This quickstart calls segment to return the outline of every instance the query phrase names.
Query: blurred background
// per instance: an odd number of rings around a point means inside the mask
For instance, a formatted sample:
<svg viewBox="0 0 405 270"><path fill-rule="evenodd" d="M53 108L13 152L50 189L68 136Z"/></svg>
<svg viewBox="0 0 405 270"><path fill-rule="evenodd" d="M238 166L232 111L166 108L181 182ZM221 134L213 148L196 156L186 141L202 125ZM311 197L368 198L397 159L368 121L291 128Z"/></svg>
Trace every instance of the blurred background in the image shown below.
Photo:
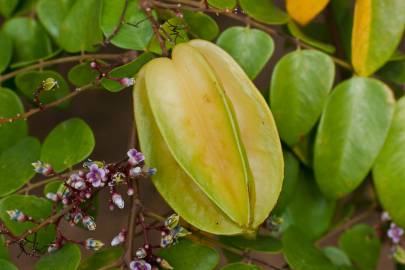
<svg viewBox="0 0 405 270"><path fill-rule="evenodd" d="M102 160L108 163L119 160L126 156L127 151L131 146L131 134L134 128L133 122L132 89L129 88L117 93L113 93L99 89L86 91L71 100L70 108L64 110L52 109L37 114L29 119L30 134L37 137L42 141L51 130L61 121L74 117L80 117L88 123L94 132L96 140L96 147L90 158L94 160ZM123 210L117 209L111 212L108 208L108 195L106 191L100 193L100 203L97 221L97 230L90 233L79 228L71 227L66 222L62 225L66 235L74 239L83 239L90 236L109 244L111 240L121 229L126 227L128 216L128 207ZM273 36L275 43L275 52L267 66L254 82L267 98L272 69L281 56L290 50L295 50L293 44L286 43L285 39L277 36ZM151 182L145 181L141 185L141 198L145 205L153 211L162 214L169 213L170 209L156 191ZM12 261L21 269L32 269L34 258L24 255L20 256L18 247L12 247ZM388 256L388 249L384 247L379 269L384 270L394 269ZM212 16L219 22L221 29L240 24L239 22L221 17ZM279 255L260 256L276 265L281 266L283 263ZM62 65L52 67L65 74L74 64ZM336 81L347 76L338 69ZM325 33L333 40L333 30ZM105 48L100 52L120 52ZM42 194L42 189L36 189L33 194ZM283 1L276 1L280 6L284 5ZM25 101L26 108L31 106L29 102ZM124 197L128 206L130 201ZM89 253L83 249L84 256ZM326 19L321 16L320 20ZM379 218L374 216L370 219ZM326 17L330 13L326 12ZM336 241L331 238L331 242Z"/></svg>

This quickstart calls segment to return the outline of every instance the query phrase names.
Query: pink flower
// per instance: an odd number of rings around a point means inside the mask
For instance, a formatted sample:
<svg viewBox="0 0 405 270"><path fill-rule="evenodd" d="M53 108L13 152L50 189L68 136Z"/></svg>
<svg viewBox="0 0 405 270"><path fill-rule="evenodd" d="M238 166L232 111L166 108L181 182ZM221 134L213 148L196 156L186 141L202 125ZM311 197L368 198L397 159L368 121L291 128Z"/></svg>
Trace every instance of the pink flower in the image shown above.
<svg viewBox="0 0 405 270"><path fill-rule="evenodd" d="M401 238L404 233L403 229L399 227L394 223L391 223L390 226L389 230L387 232L387 236L391 239L393 243L398 244L400 242Z"/></svg>

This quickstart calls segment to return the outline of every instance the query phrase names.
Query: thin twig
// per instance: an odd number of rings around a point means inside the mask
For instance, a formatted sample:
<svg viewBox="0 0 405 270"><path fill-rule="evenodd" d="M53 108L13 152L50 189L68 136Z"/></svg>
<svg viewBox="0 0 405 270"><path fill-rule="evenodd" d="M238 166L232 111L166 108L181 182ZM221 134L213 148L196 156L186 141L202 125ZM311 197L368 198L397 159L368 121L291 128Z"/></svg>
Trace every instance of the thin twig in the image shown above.
<svg viewBox="0 0 405 270"><path fill-rule="evenodd" d="M43 67L50 66L57 64L72 62L73 62L90 59L96 59L111 60L125 58L125 54L84 54L82 55L78 55L58 58L47 61L40 61L36 64L31 65L11 72L3 75L0 75L0 83L6 80L14 77L19 74L29 71L38 69Z"/></svg>
<svg viewBox="0 0 405 270"><path fill-rule="evenodd" d="M53 107L57 106L79 94L85 90L89 89L97 85L95 83L91 83L82 87L76 88L71 92L67 95L59 99L42 106L41 108L34 108L22 114L17 114L16 116L8 118L0 118L0 126L1 124L10 123L19 120L25 120L31 116L37 113Z"/></svg>
<svg viewBox="0 0 405 270"><path fill-rule="evenodd" d="M165 44L165 41L160 32L160 26L159 22L155 19L152 13L151 4L150 6L150 1L146 0L144 0L141 2L141 6L142 8L145 12L149 21L151 22L152 27L155 37L157 38L162 51L162 55L164 56L168 56L168 51Z"/></svg>
<svg viewBox="0 0 405 270"><path fill-rule="evenodd" d="M363 212L360 213L356 216L349 220L345 223L335 228L328 233L317 241L318 244L336 235L349 228L355 224L360 222L364 220L369 217L369 216L375 212L377 205L378 204L372 204L368 209Z"/></svg>
<svg viewBox="0 0 405 270"><path fill-rule="evenodd" d="M31 229L28 230L19 236L18 235L18 240L13 241L13 242L17 242L20 240L24 239L29 236L37 232L48 225L52 224L53 223L61 217L68 213L69 211L75 207L77 206L73 204L63 209L59 212L54 215L50 216L50 217L43 221L39 224Z"/></svg>
<svg viewBox="0 0 405 270"><path fill-rule="evenodd" d="M125 0L124 2L124 6L121 14L119 20L118 24L116 26L113 31L104 41L104 45L106 45L110 43L111 39L115 37L121 28L124 23L124 21L126 13L128 6L128 0Z"/></svg>

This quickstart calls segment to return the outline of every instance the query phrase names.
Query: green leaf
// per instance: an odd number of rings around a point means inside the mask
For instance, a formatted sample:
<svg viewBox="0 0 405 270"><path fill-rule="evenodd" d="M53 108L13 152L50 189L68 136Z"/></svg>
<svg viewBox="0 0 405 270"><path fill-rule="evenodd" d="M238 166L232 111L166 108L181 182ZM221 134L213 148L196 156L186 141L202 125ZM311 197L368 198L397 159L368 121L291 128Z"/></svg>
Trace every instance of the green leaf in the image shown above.
<svg viewBox="0 0 405 270"><path fill-rule="evenodd" d="M316 179L323 193L332 198L340 198L356 189L365 178L372 166L386 138L393 114L394 100L391 92L387 86L375 79L355 77L339 84L332 93L323 112L318 129L315 145L314 156L314 169Z"/></svg>
<svg viewBox="0 0 405 270"><path fill-rule="evenodd" d="M152 25L145 14L139 7L139 0L130 0L126 9L124 21L119 30L111 40L111 43L121 48L136 50L146 50L147 47L153 35ZM110 37L116 28L121 23L120 18L125 6L125 0L118 0L112 1L108 0L104 0L101 16L101 28L106 37Z"/></svg>
<svg viewBox="0 0 405 270"><path fill-rule="evenodd" d="M76 118L72 118L57 125L49 134L44 141L41 153L41 161L51 164L55 171L60 172L82 161L90 155L93 150L95 143L94 135L90 127L83 120Z"/></svg>
<svg viewBox="0 0 405 270"><path fill-rule="evenodd" d="M0 269L5 270L18 270L18 268L10 262L6 260L2 259L0 259Z"/></svg>
<svg viewBox="0 0 405 270"><path fill-rule="evenodd" d="M115 247L107 249L97 252L92 255L84 260L80 265L78 269L79 270L96 270L110 264L114 262L121 257L124 253L124 251L122 247Z"/></svg>
<svg viewBox="0 0 405 270"><path fill-rule="evenodd" d="M21 211L25 214L32 217L36 221L40 221L48 217L52 214L52 206L51 202L45 199L33 196L18 195L14 194L4 198L0 202L0 217L6 226L14 235L18 236L37 225L28 221L24 222L12 221L6 211L9 210L13 210L17 209ZM54 241L56 233L54 225L48 225L38 231L37 236L38 247L45 247ZM33 240L33 234L27 239Z"/></svg>
<svg viewBox="0 0 405 270"><path fill-rule="evenodd" d="M41 22L50 34L55 40L58 40L60 33L60 28L63 21L70 9L74 3L74 0L40 0L36 6L36 10L39 18Z"/></svg>
<svg viewBox="0 0 405 270"><path fill-rule="evenodd" d="M27 136L27 124L25 120L20 120L10 123L0 124L0 153L5 149L13 145L22 138ZM12 91L6 88L0 88L0 118L8 118L13 117L24 112L23 106L18 96Z"/></svg>
<svg viewBox="0 0 405 270"><path fill-rule="evenodd" d="M323 248L323 250L322 250L326 257L330 258L329 259L334 265L339 266L352 266L352 264L349 258L346 253L342 250L336 247L332 246L330 246Z"/></svg>
<svg viewBox="0 0 405 270"><path fill-rule="evenodd" d="M325 52L333 54L336 50L334 46L330 44L319 41L310 36L305 33L291 20L289 20L287 25L289 30L292 35L298 39L302 40L305 43L321 50Z"/></svg>
<svg viewBox="0 0 405 270"><path fill-rule="evenodd" d="M0 30L0 73L2 73L8 66L11 60L12 54L12 41L11 39L4 31Z"/></svg>
<svg viewBox="0 0 405 270"><path fill-rule="evenodd" d="M336 205L335 201L329 200L323 196L323 195L319 190L310 172L301 169L299 178L296 188L297 191L292 199L287 206L283 217L287 223L292 224L298 227L311 239L317 239L325 233L330 227L334 214Z"/></svg>
<svg viewBox="0 0 405 270"><path fill-rule="evenodd" d="M243 10L251 17L259 21L264 23L277 25L280 24L284 24L288 22L289 18L287 14L276 6L273 2L273 0L239 0L240 5Z"/></svg>
<svg viewBox="0 0 405 270"><path fill-rule="evenodd" d="M124 78L126 77L133 78L143 66L148 62L154 58L154 54L147 52L141 55L137 58L129 63L115 68L108 73L108 77L101 80L101 85L108 90L112 92L117 92L123 90L125 87L117 81L109 79L108 78Z"/></svg>
<svg viewBox="0 0 405 270"><path fill-rule="evenodd" d="M61 24L60 29L59 43L63 49L69 52L94 51L95 47L94 46L102 41L102 34L99 25L101 2L101 0L76 0Z"/></svg>
<svg viewBox="0 0 405 270"><path fill-rule="evenodd" d="M86 62L74 66L74 67L69 70L68 75L68 80L74 85L78 87L80 87L89 84L94 81L95 81L98 76L99 76L99 72L90 67L90 62Z"/></svg>
<svg viewBox="0 0 405 270"><path fill-rule="evenodd" d="M40 144L38 140L31 137L21 139L18 143L3 151L0 155L0 196L7 195L17 190L30 180L35 174L35 173L31 164L32 163L38 160L40 152Z"/></svg>
<svg viewBox="0 0 405 270"><path fill-rule="evenodd" d="M334 65L330 57L323 53L313 50L298 50L284 56L275 66L272 77L270 93L270 99L272 111L275 119L280 136L288 145L292 146L298 143L304 136L308 134L315 125L321 114L334 81L335 69Z"/></svg>
<svg viewBox="0 0 405 270"><path fill-rule="evenodd" d="M398 61L393 61L389 62L382 68L378 71L378 75L387 80L393 82L397 84L405 84L405 60L400 60Z"/></svg>
<svg viewBox="0 0 405 270"><path fill-rule="evenodd" d="M0 238L0 259L3 259L8 260L10 256L9 257L9 253L8 246L6 246L5 239L3 235L1 235Z"/></svg>
<svg viewBox="0 0 405 270"><path fill-rule="evenodd" d="M58 73L52 70L47 70L45 71L31 71L17 75L15 79L15 83L18 88L29 100L33 101L35 92L42 84L47 78L51 78L55 79L58 83L58 87L52 90L48 91L42 91L40 95L40 101L43 105L54 101L60 99L65 96L70 92L69 87L67 83L63 77ZM57 107L63 108L67 107L69 103L68 100Z"/></svg>
<svg viewBox="0 0 405 270"><path fill-rule="evenodd" d="M354 15L354 19L352 37L352 62L354 69L358 75L367 76L372 74L386 63L395 51L402 38L405 27L405 1L401 0L369 0L365 1L356 1Z"/></svg>
<svg viewBox="0 0 405 270"><path fill-rule="evenodd" d="M352 260L359 270L366 270L375 269L378 263L381 246L381 244L378 236L373 228L365 224L359 224L347 230L340 236L339 241L339 246Z"/></svg>
<svg viewBox="0 0 405 270"><path fill-rule="evenodd" d="M236 7L237 1L235 0L209 0L207 1L209 5L215 8L222 9L228 9L230 10Z"/></svg>
<svg viewBox="0 0 405 270"><path fill-rule="evenodd" d="M4 32L11 38L13 45L13 52L12 63L21 62L34 60L43 58L47 56L52 53L52 48L51 41L45 30L43 28L38 22L30 18L18 17L7 21L3 27Z"/></svg>
<svg viewBox="0 0 405 270"><path fill-rule="evenodd" d="M48 269L57 270L77 270L80 263L81 255L80 249L77 245L73 244L65 244L61 249L52 253L46 255L41 258L35 265L35 270L50 270Z"/></svg>
<svg viewBox="0 0 405 270"><path fill-rule="evenodd" d="M405 210L403 206L405 200L404 196L405 188L405 182L403 181L405 176L405 165L403 161L405 157L405 98L403 97L397 102L392 123L385 143L375 163L373 170L373 177L377 193L380 201L384 209L389 212L392 219L401 227L405 227Z"/></svg>
<svg viewBox="0 0 405 270"><path fill-rule="evenodd" d="M279 213L283 212L286 207L293 198L295 193L299 177L300 166L299 162L292 153L288 151L283 151L284 161L284 177L282 189L275 208L272 213Z"/></svg>
<svg viewBox="0 0 405 270"><path fill-rule="evenodd" d="M283 235L282 241L283 245L284 256L288 264L292 269L297 270L336 270L339 268L331 263L322 251L315 247L311 241L302 230L297 227L293 226L286 231Z"/></svg>
<svg viewBox="0 0 405 270"><path fill-rule="evenodd" d="M266 33L260 30L243 27L231 27L222 32L217 41L217 44L230 54L244 70L251 79L254 79L264 67L272 55L274 50L274 43L271 37Z"/></svg>
<svg viewBox="0 0 405 270"><path fill-rule="evenodd" d="M19 2L19 0L0 0L0 14L6 18L11 16L17 6Z"/></svg>
<svg viewBox="0 0 405 270"><path fill-rule="evenodd" d="M187 239L180 240L180 242L173 246L160 250L158 254L163 258L167 260L172 267L177 270L210 270L214 269L219 262L219 255L216 250L206 246L200 245L191 241Z"/></svg>
<svg viewBox="0 0 405 270"><path fill-rule="evenodd" d="M226 265L220 269L223 270L260 270L263 269L257 266L252 264L240 263L233 263L231 264Z"/></svg>
<svg viewBox="0 0 405 270"><path fill-rule="evenodd" d="M194 37L204 39L210 41L216 38L219 32L219 27L214 19L207 15L202 12L193 12L185 10L183 11L184 19L189 27L189 31Z"/></svg>
<svg viewBox="0 0 405 270"><path fill-rule="evenodd" d="M250 250L269 253L275 253L280 252L282 248L281 243L278 239L270 236L261 235L257 235L254 239L247 238L243 236L220 236L220 241L227 245L235 247L242 250Z"/></svg>

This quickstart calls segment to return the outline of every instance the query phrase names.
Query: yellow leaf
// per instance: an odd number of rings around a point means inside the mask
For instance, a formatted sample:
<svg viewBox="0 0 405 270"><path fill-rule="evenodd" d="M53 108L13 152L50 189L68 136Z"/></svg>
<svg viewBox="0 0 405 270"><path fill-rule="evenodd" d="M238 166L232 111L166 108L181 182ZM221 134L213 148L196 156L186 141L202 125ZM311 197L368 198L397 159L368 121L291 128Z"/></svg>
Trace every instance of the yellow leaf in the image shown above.
<svg viewBox="0 0 405 270"><path fill-rule="evenodd" d="M405 27L405 0L357 0L355 6L354 19L352 35L352 64L357 74L361 76L369 76L386 63L394 52L400 41Z"/></svg>
<svg viewBox="0 0 405 270"><path fill-rule="evenodd" d="M286 6L288 14L297 22L302 25L306 25L315 17L325 8L329 1L330 0L286 0Z"/></svg>

